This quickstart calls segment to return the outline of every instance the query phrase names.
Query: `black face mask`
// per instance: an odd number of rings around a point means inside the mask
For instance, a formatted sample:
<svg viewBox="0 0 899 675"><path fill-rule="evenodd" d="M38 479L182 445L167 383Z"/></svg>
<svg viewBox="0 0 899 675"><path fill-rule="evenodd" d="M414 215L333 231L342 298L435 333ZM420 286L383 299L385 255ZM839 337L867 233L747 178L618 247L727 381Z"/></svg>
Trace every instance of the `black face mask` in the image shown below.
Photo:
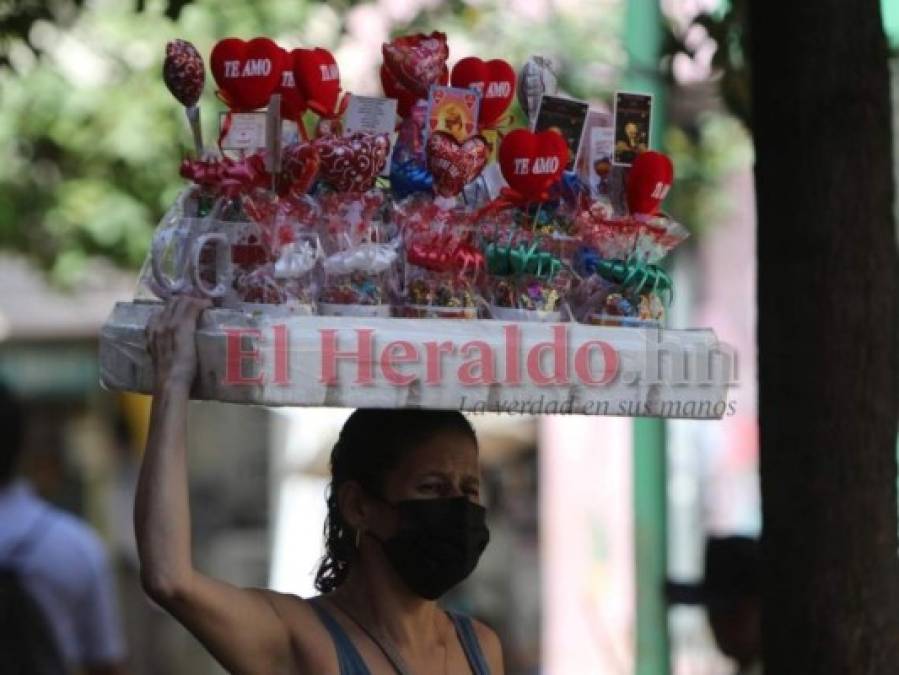
<svg viewBox="0 0 899 675"><path fill-rule="evenodd" d="M385 554L400 577L413 592L428 600L435 600L472 573L489 540L489 532L485 523L486 509L464 497L403 500L391 505L398 511L400 527L394 536L381 542Z"/></svg>

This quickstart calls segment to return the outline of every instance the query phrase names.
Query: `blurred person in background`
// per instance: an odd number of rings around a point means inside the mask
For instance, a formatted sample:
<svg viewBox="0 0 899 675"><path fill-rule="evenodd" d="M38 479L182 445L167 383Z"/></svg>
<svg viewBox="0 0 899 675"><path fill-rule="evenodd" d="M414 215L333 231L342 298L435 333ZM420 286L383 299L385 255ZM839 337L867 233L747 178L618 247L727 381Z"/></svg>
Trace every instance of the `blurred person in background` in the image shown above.
<svg viewBox="0 0 899 675"><path fill-rule="evenodd" d="M23 407L7 387L0 383L0 426L6 435L0 458L0 566L3 581L0 596L0 670L10 673L11 661L30 675L40 675L73 671L93 675L119 675L124 673L125 651L113 587L113 581L104 545L92 529L77 517L56 508L36 495L30 484L17 473L24 444L25 416Z"/></svg>
<svg viewBox="0 0 899 675"><path fill-rule="evenodd" d="M317 597L308 599L264 589L240 588L204 575L193 567L187 475L187 425L189 393L197 368L195 334L198 317L209 301L181 297L167 304L148 324L148 346L153 357L155 386L148 439L135 502L135 524L143 584L148 594L190 630L226 669L237 674L300 673L311 675L360 675L398 673L405 675L503 675L502 650L494 631L464 615L443 611L435 601L472 572L489 540L484 509L480 504L480 478L477 441L471 425L459 411L357 409L348 419L331 454L331 483L327 500L325 555L316 576Z"/></svg>
<svg viewBox="0 0 899 675"><path fill-rule="evenodd" d="M758 539L742 536L708 537L706 545L704 579L700 584L668 583L668 597L671 604L702 605L706 608L709 623L719 650L738 664L737 675L762 675L761 597L760 582L760 556Z"/></svg>

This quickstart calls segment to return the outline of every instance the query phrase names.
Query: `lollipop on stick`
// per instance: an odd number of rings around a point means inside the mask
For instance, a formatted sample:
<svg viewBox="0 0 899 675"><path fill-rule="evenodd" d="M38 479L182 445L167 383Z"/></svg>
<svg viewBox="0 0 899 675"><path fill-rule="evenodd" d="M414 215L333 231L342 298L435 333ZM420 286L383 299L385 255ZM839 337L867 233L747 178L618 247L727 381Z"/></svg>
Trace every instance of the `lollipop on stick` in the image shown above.
<svg viewBox="0 0 899 675"><path fill-rule="evenodd" d="M195 47L188 41L178 39L168 42L163 67L163 80L172 94L185 108L186 115L192 131L197 157L203 156L203 143L200 122L200 111L197 104L204 87L205 75L203 59Z"/></svg>

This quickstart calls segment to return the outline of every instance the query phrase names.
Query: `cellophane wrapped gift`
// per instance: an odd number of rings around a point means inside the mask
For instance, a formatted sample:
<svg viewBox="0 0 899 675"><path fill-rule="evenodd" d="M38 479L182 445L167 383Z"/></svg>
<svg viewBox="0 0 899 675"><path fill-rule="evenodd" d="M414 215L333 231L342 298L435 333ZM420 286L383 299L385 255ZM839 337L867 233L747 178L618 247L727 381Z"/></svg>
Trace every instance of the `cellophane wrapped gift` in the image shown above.
<svg viewBox="0 0 899 675"><path fill-rule="evenodd" d="M321 280L322 247L318 231L319 208L315 201L303 195L295 195L275 200L270 193L255 191L243 197L243 208L256 227L255 233L259 238L261 251L255 255L243 236L238 240L236 249L232 247L232 257L235 267L235 296L241 309L268 313L309 315L316 313L316 302Z"/></svg>
<svg viewBox="0 0 899 675"><path fill-rule="evenodd" d="M536 276L527 274L502 277L492 277L488 285L487 300L491 318L506 321L518 321L557 322L565 320L566 316L563 312L563 305L571 283L571 275L563 271L551 277Z"/></svg>
<svg viewBox="0 0 899 675"><path fill-rule="evenodd" d="M320 197L321 217L320 229L325 256L323 263L323 277L318 306L319 314L346 316L390 316L392 300L399 295L397 272L399 239L389 237L383 219L384 196L378 189L364 193L325 193Z"/></svg>
<svg viewBox="0 0 899 675"><path fill-rule="evenodd" d="M513 230L500 235L498 239L485 243L487 275L484 294L491 318L503 320L556 322L563 319L562 309L572 278L570 273L560 258L545 247L546 237L527 231Z"/></svg>
<svg viewBox="0 0 899 675"><path fill-rule="evenodd" d="M649 215L642 214L618 216L607 202L599 200L579 212L575 219L575 233L581 244L572 263L577 276L568 303L572 314L578 321L597 325L620 326L660 326L664 324L666 306L670 304L673 294L673 284L668 274L659 264L664 257L690 235L685 228L665 214Z"/></svg>
<svg viewBox="0 0 899 675"><path fill-rule="evenodd" d="M607 280L596 273L579 280L575 280L570 291L567 306L573 319L581 323L606 326L647 327L662 327L665 317L665 301L659 293L651 291L636 292L632 289Z"/></svg>
<svg viewBox="0 0 899 675"><path fill-rule="evenodd" d="M473 233L470 227L440 231L424 231L408 233L404 240L405 262L404 269L403 302L396 307L394 313L398 316L409 318L433 318L476 319L481 302L477 289L477 282L483 271L483 255L473 243Z"/></svg>

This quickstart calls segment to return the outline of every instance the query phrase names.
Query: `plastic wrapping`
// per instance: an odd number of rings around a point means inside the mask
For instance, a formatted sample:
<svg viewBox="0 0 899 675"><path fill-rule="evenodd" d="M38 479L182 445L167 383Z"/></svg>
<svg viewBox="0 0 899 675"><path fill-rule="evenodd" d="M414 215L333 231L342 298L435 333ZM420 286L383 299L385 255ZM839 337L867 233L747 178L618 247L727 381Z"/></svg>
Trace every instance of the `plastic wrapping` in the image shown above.
<svg viewBox="0 0 899 675"><path fill-rule="evenodd" d="M321 213L320 228L324 252L322 284L319 296L319 313L327 315L354 316L389 316L391 300L398 294L397 272L399 260L399 240L389 238L383 219L384 195L378 189L364 193L326 193L320 197Z"/></svg>
<svg viewBox="0 0 899 675"><path fill-rule="evenodd" d="M409 318L434 318L475 319L478 315L478 308L481 303L476 287L469 278L460 275L455 271L435 271L407 264L405 268L404 302L395 308L394 315Z"/></svg>
<svg viewBox="0 0 899 675"><path fill-rule="evenodd" d="M395 315L410 318L438 318L471 319L477 318L481 300L478 287L484 273L484 255L474 243L475 231L467 225L468 214L444 212L443 217L431 225L431 230L406 227L404 231L404 247L405 259L403 285L403 302L395 307Z"/></svg>
<svg viewBox="0 0 899 675"><path fill-rule="evenodd" d="M651 217L629 217L621 218L609 217L607 210L601 207L596 207L580 212L575 220L575 232L584 244L593 248L605 259L622 259L635 258L650 264L655 264L690 235L684 227L672 219L662 215Z"/></svg>
<svg viewBox="0 0 899 675"><path fill-rule="evenodd" d="M636 293L598 275L594 274L574 283L568 297L567 307L574 320L592 325L611 326L660 327L664 324L665 312L664 302L658 294L650 291Z"/></svg>

